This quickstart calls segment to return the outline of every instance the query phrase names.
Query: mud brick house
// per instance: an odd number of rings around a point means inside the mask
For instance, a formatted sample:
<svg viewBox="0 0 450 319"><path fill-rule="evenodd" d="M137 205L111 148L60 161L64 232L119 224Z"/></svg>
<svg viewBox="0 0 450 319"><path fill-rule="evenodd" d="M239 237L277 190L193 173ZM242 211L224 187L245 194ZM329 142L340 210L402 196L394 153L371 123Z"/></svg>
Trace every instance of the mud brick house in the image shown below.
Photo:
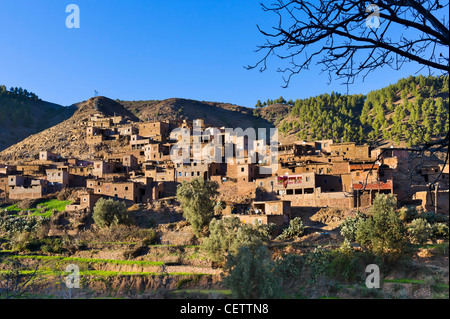
<svg viewBox="0 0 450 319"><path fill-rule="evenodd" d="M314 155L315 153L315 147L312 145L308 144L304 143L306 144L293 144L281 145L278 147L278 151L279 161L282 162L289 162L293 161L297 157L308 155Z"/></svg>
<svg viewBox="0 0 450 319"><path fill-rule="evenodd" d="M234 164L227 163L226 174L228 178L234 179L239 182L239 181L244 182L251 182L257 178L259 177L259 170L257 164Z"/></svg>
<svg viewBox="0 0 450 319"><path fill-rule="evenodd" d="M144 146L144 149L145 161L161 161L170 159L169 154L170 156L170 150L169 146L159 143L152 142Z"/></svg>
<svg viewBox="0 0 450 319"><path fill-rule="evenodd" d="M48 181L44 180L19 179L18 179L16 179L15 182L9 182L9 198L14 200L33 199L38 199L45 195L55 192L55 188L49 185ZM11 180L11 177L8 178ZM21 183L17 182L20 181Z"/></svg>
<svg viewBox="0 0 450 319"><path fill-rule="evenodd" d="M129 170L131 170L138 169L139 167L138 163L138 159L134 156L130 154L126 154L121 156L121 163L123 167Z"/></svg>
<svg viewBox="0 0 450 319"><path fill-rule="evenodd" d="M434 190L430 191L424 191L416 192L413 196L413 200L418 201L420 206L426 211L430 211L439 213L449 215L449 190L438 190L439 191Z"/></svg>
<svg viewBox="0 0 450 319"><path fill-rule="evenodd" d="M176 180L175 173L175 169L173 166L169 165L156 165L150 164L146 163L148 164L144 164L144 171L145 177L147 177L151 178L156 182L164 182L162 181L175 182Z"/></svg>
<svg viewBox="0 0 450 319"><path fill-rule="evenodd" d="M176 164L175 169L175 180L178 182L189 181L195 178L203 178L204 180L208 180L210 175L209 174L209 165L208 163L192 161L192 162L188 164L180 163Z"/></svg>
<svg viewBox="0 0 450 319"><path fill-rule="evenodd" d="M257 225L267 225L272 223L278 226L288 223L291 219L291 205L290 201L259 201L252 204L231 204L227 205L223 213L223 219L232 216L238 217L242 223Z"/></svg>
<svg viewBox="0 0 450 319"><path fill-rule="evenodd" d="M102 198L102 195L98 195L88 191L82 191L78 193L78 199L74 202L71 204L66 206L66 211L69 212L80 211L84 211L91 212L99 199Z"/></svg>
<svg viewBox="0 0 450 319"><path fill-rule="evenodd" d="M371 182L366 184L360 183L353 184L353 190L355 191L354 196L355 201L354 206L357 207L368 207L372 205L375 198L377 194L394 194L393 187L393 181L390 180L385 182L381 181Z"/></svg>
<svg viewBox="0 0 450 319"><path fill-rule="evenodd" d="M47 181L55 186L56 189L60 190L66 187L69 187L69 183L70 175L67 167L63 167L65 168L47 169L46 171Z"/></svg>
<svg viewBox="0 0 450 319"><path fill-rule="evenodd" d="M87 135L86 139L86 143L90 145L100 144L101 143L106 140L103 134L98 134L100 135Z"/></svg>
<svg viewBox="0 0 450 319"><path fill-rule="evenodd" d="M118 127L117 129L117 133L122 136L130 136L138 134L139 129L131 125L127 125L129 126Z"/></svg>
<svg viewBox="0 0 450 319"><path fill-rule="evenodd" d="M131 150L137 150L142 151L142 155L144 155L144 147L152 141L149 138L145 139L142 136L138 135L131 135L130 144Z"/></svg>
<svg viewBox="0 0 450 319"><path fill-rule="evenodd" d="M162 142L166 142L169 135L169 123L163 122L145 122L143 123L139 123L138 126L139 131L139 135L146 138L151 138L149 139Z"/></svg>
<svg viewBox="0 0 450 319"><path fill-rule="evenodd" d="M337 144L334 144L330 145L331 155L339 156L343 156L345 160L346 159L366 159L370 158L370 149L368 145L356 145L356 143L341 143Z"/></svg>
<svg viewBox="0 0 450 319"><path fill-rule="evenodd" d="M88 190L92 190L94 194L119 200L124 202L129 206L130 206L136 203L142 203L146 204L158 198L159 192L162 192L161 185L148 180L146 183L130 181L119 181L99 179L95 179L93 180L87 180L87 186Z"/></svg>
<svg viewBox="0 0 450 319"><path fill-rule="evenodd" d="M17 173L22 175L39 176L45 176L45 170L48 166L41 164L24 164L22 165L17 165Z"/></svg>
<svg viewBox="0 0 450 319"><path fill-rule="evenodd" d="M339 177L335 176L319 175L313 172L309 173L273 176L269 178L261 179L256 179L256 187L259 187L267 192L276 196L280 199L290 201L292 206L301 207L327 207L325 206L335 207L354 208L353 192L337 191L331 191L331 187L327 188L324 183L324 179L330 178L330 186L334 184L340 185ZM342 185L345 183L342 180ZM325 189L322 191L322 186Z"/></svg>
<svg viewBox="0 0 450 319"><path fill-rule="evenodd" d="M47 151L41 151L39 154L39 160L43 162L55 162L61 159L61 157L57 154Z"/></svg>
<svg viewBox="0 0 450 319"><path fill-rule="evenodd" d="M121 162L110 161L96 160L93 163L92 175L96 177L101 178L105 176L107 174L120 173L124 172L123 166Z"/></svg>
<svg viewBox="0 0 450 319"><path fill-rule="evenodd" d="M8 191L9 187L8 186L8 175L0 173L0 198L6 198Z"/></svg>

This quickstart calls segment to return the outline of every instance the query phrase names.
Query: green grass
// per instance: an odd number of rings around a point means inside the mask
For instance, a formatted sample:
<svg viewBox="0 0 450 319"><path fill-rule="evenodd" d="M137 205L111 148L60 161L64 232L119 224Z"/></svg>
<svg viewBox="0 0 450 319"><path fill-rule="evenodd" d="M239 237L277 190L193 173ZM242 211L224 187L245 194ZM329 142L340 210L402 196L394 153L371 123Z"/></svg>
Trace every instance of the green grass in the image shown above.
<svg viewBox="0 0 450 319"><path fill-rule="evenodd" d="M43 260L49 260L66 261L70 262L93 263L106 263L126 265L154 266L160 266L164 264L163 262L145 261L120 260L102 259L78 258L74 257L52 256L28 255L15 255L10 258L26 259Z"/></svg>
<svg viewBox="0 0 450 319"><path fill-rule="evenodd" d="M415 279L386 279L382 282L389 283L410 284L415 284L424 285L428 284L424 281ZM431 284L432 287L445 289L449 289L449 285L441 284Z"/></svg>
<svg viewBox="0 0 450 319"><path fill-rule="evenodd" d="M216 294L227 295L231 295L231 290L227 290L213 289L209 290L205 289L180 289L182 290L178 290L171 292L174 294L184 294L182 293L189 294Z"/></svg>
<svg viewBox="0 0 450 319"><path fill-rule="evenodd" d="M11 213L17 213L13 215L17 215L20 211L30 211L34 213L30 215L33 216L51 217L53 209L59 212L64 212L66 206L72 203L72 201L60 201L56 199L52 199L47 201L46 201L37 205L36 208L24 209L20 209L16 204L6 207L6 210Z"/></svg>
<svg viewBox="0 0 450 319"><path fill-rule="evenodd" d="M42 209L49 210L51 211L55 209L60 212L61 212L65 211L65 207L73 202L71 201L60 201L56 199L54 199L38 204L37 207L38 209Z"/></svg>
<svg viewBox="0 0 450 319"><path fill-rule="evenodd" d="M16 204L6 207L6 210L9 212L19 212L23 210L21 209L16 205L18 204Z"/></svg>

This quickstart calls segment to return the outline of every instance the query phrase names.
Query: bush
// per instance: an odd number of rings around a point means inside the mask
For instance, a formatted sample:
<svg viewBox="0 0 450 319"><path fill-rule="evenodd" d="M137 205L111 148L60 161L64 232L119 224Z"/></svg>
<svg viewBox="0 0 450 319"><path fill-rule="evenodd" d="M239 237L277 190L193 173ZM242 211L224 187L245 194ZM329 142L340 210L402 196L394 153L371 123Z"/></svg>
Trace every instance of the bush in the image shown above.
<svg viewBox="0 0 450 319"><path fill-rule="evenodd" d="M303 256L294 255L292 254L288 254L276 260L276 268L278 273L281 277L285 283L292 281L297 282L295 281L300 280L304 264L304 260Z"/></svg>
<svg viewBox="0 0 450 319"><path fill-rule="evenodd" d="M272 259L269 250L263 245L250 247L246 246L241 247L235 256L230 254L226 264L225 271L226 275L224 279L225 285L231 289L234 298L245 299L257 299L280 298L282 293L282 284L275 267L275 263Z"/></svg>
<svg viewBox="0 0 450 319"><path fill-rule="evenodd" d="M93 217L95 223L100 227L109 227L115 225L123 224L127 224L130 222L125 203L112 200L113 199L106 199L101 198L97 202L94 208Z"/></svg>
<svg viewBox="0 0 450 319"><path fill-rule="evenodd" d="M146 234L143 236L145 236L142 241L142 244L145 245L154 245L158 243L158 237L157 233L154 229L150 229L145 231Z"/></svg>
<svg viewBox="0 0 450 319"><path fill-rule="evenodd" d="M432 239L449 239L449 228L447 224L441 223L437 223L432 226Z"/></svg>
<svg viewBox="0 0 450 319"><path fill-rule="evenodd" d="M339 225L340 229L340 233L347 241L352 242L356 241L356 232L361 222L363 222L367 217L366 215L358 211L355 217L348 217Z"/></svg>
<svg viewBox="0 0 450 319"><path fill-rule="evenodd" d="M410 223L410 222L418 217L418 213L416 207L412 206L408 206L406 207L402 207L399 211L399 217L402 222L406 223Z"/></svg>
<svg viewBox="0 0 450 319"><path fill-rule="evenodd" d="M304 232L304 227L302 222L300 218L296 217L290 221L288 228L284 229L283 233L278 237L279 239L284 240L288 239L295 238L302 236Z"/></svg>
<svg viewBox="0 0 450 319"><path fill-rule="evenodd" d="M420 218L412 221L410 227L408 231L411 237L412 242L422 245L426 243L432 236L432 227L429 222L428 222L424 219Z"/></svg>
<svg viewBox="0 0 450 319"><path fill-rule="evenodd" d="M228 253L235 254L244 245L249 246L258 245L269 240L270 226L255 226L247 224L242 224L238 217L232 216L221 220L215 219L212 220L209 226L209 237L205 238L202 244L202 248L207 252L208 256L212 261L220 263L225 261L225 259Z"/></svg>
<svg viewBox="0 0 450 319"><path fill-rule="evenodd" d="M0 231L10 234L16 233L27 232L34 232L39 229L39 227L48 223L48 219L43 217L37 216L28 216L24 217L18 216L17 217L11 216L4 216L0 218Z"/></svg>

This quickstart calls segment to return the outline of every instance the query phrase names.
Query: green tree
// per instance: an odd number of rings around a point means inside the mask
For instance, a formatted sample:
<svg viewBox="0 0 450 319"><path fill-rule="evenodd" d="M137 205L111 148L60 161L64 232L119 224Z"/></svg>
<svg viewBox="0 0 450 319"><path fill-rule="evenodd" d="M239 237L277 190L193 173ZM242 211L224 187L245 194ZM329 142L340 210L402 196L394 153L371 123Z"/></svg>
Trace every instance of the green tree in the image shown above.
<svg viewBox="0 0 450 319"><path fill-rule="evenodd" d="M220 263L225 261L227 254L236 254L242 246L254 246L268 241L270 234L269 226L265 225L257 225L242 224L238 217L233 216L220 219L212 219L209 225L209 236L203 240L202 246L212 261Z"/></svg>
<svg viewBox="0 0 450 319"><path fill-rule="evenodd" d="M356 241L366 248L377 254L384 254L386 253L395 256L399 256L404 253L406 246L406 230L402 222L396 212L396 198L392 195L378 194L374 200L373 205L370 210L370 216L362 222L360 223L356 233Z"/></svg>
<svg viewBox="0 0 450 319"><path fill-rule="evenodd" d="M413 242L421 245L425 244L428 240L432 238L433 232L433 230L431 224L424 219L420 218L419 218L412 221L409 229L408 230L409 233Z"/></svg>
<svg viewBox="0 0 450 319"><path fill-rule="evenodd" d="M108 199L100 198L94 207L93 216L94 222L100 227L109 227L114 225L123 224L127 224L130 220L127 212L125 203L112 200L113 199Z"/></svg>
<svg viewBox="0 0 450 319"><path fill-rule="evenodd" d="M224 279L225 285L231 289L234 298L243 299L269 299L280 298L282 293L282 281L276 269L276 264L272 259L269 250L263 245L250 247L246 246L241 247L236 255L229 255L224 271L226 275Z"/></svg>
<svg viewBox="0 0 450 319"><path fill-rule="evenodd" d="M186 181L177 187L177 198L180 203L183 211L183 214L186 219L191 225L194 231L197 236L201 235L205 227L208 226L214 214L214 208L216 204L214 197L218 195L218 185L216 182L208 181L198 178L190 181Z"/></svg>

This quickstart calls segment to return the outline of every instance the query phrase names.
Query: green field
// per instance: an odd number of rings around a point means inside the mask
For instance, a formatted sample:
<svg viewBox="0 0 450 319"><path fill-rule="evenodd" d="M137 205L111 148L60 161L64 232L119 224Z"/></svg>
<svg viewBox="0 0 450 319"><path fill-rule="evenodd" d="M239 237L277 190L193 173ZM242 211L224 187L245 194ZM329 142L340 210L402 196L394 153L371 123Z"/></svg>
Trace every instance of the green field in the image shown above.
<svg viewBox="0 0 450 319"><path fill-rule="evenodd" d="M30 215L33 216L51 217L53 210L57 210L59 212L64 212L66 206L72 203L72 201L60 201L56 199L51 199L36 205L36 208L24 209L20 209L16 204L6 207L6 210L11 213L16 213L11 215L16 216L19 212L24 211L29 211L34 212Z"/></svg>

